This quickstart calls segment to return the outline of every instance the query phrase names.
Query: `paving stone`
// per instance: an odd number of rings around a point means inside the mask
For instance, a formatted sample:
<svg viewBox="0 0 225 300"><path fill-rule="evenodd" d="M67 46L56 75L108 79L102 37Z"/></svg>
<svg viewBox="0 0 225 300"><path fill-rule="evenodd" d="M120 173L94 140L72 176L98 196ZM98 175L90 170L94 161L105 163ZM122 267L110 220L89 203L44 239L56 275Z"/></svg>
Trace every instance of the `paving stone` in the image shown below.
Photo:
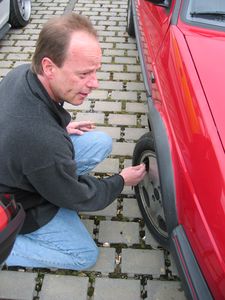
<svg viewBox="0 0 225 300"><path fill-rule="evenodd" d="M109 80L110 76L110 73L106 72L98 72L97 75L98 80Z"/></svg>
<svg viewBox="0 0 225 300"><path fill-rule="evenodd" d="M107 99L108 96L108 92L107 91L99 90L95 90L87 97L90 99Z"/></svg>
<svg viewBox="0 0 225 300"><path fill-rule="evenodd" d="M140 296L140 281L138 280L133 280L129 279L125 280L120 279L98 278L96 278L95 285L94 296L94 300L113 300L117 299L126 300L137 300L141 299Z"/></svg>
<svg viewBox="0 0 225 300"><path fill-rule="evenodd" d="M10 60L24 60L29 59L30 55L26 53L12 53L8 55L7 54L7 59Z"/></svg>
<svg viewBox="0 0 225 300"><path fill-rule="evenodd" d="M110 81L103 81L99 82L99 88L101 89L116 90L121 90L123 89L123 85L122 82Z"/></svg>
<svg viewBox="0 0 225 300"><path fill-rule="evenodd" d="M16 42L16 46L24 46L22 47L27 46L35 46L36 42L34 41L32 41L28 40L30 41L26 40L20 40Z"/></svg>
<svg viewBox="0 0 225 300"><path fill-rule="evenodd" d="M129 50L133 49L136 49L136 43L131 44L125 43L117 43L116 46L116 48L121 49L131 49Z"/></svg>
<svg viewBox="0 0 225 300"><path fill-rule="evenodd" d="M69 103L65 102L64 101L64 105L63 107L68 110L75 110L73 111L82 110L89 110L91 106L91 101L85 100L87 101L84 101L81 105L77 106L75 106Z"/></svg>
<svg viewBox="0 0 225 300"><path fill-rule="evenodd" d="M76 115L76 121L80 121L89 120L96 123L97 124L104 124L104 114L102 113L90 113L78 112Z"/></svg>
<svg viewBox="0 0 225 300"><path fill-rule="evenodd" d="M142 218L142 216L140 210L138 206L137 201L135 198L124 198L123 201L123 215L124 217L135 218Z"/></svg>
<svg viewBox="0 0 225 300"><path fill-rule="evenodd" d="M176 300L174 299L181 300L186 300L186 297L182 288L180 282L156 281L148 281L146 291L147 289L147 296L146 300Z"/></svg>
<svg viewBox="0 0 225 300"><path fill-rule="evenodd" d="M94 236L93 232L94 228L95 227L94 222L93 220L83 219L82 218L82 222L85 226L88 231L92 237Z"/></svg>
<svg viewBox="0 0 225 300"><path fill-rule="evenodd" d="M113 144L112 153L110 154L114 155L131 156L133 155L133 151L135 144L133 143L126 142L128 143L122 142L114 142Z"/></svg>
<svg viewBox="0 0 225 300"><path fill-rule="evenodd" d="M35 273L26 272L8 271L0 271L0 299L15 300L23 299L24 300L32 300L35 294L35 287L36 283L35 279L38 275Z"/></svg>
<svg viewBox="0 0 225 300"><path fill-rule="evenodd" d="M123 190L122 190L121 194L125 195L134 196L134 191L133 187L128 186L124 186Z"/></svg>
<svg viewBox="0 0 225 300"><path fill-rule="evenodd" d="M113 139L119 139L120 137L120 128L118 127L104 127L98 126L97 125L96 130L99 130L105 132L110 135Z"/></svg>
<svg viewBox="0 0 225 300"><path fill-rule="evenodd" d="M137 97L137 92L123 91L112 91L111 95L111 99L118 100L128 100L133 101L131 100L137 101L138 95Z"/></svg>
<svg viewBox="0 0 225 300"><path fill-rule="evenodd" d="M141 68L140 65L127 65L127 71L130 72L139 72L140 73L141 72Z"/></svg>
<svg viewBox="0 0 225 300"><path fill-rule="evenodd" d="M146 226L145 227L145 241L146 245L150 245L151 247L155 249L159 247L160 247L160 245L155 239L152 234L151 234Z"/></svg>
<svg viewBox="0 0 225 300"><path fill-rule="evenodd" d="M105 43L101 42L100 45L102 49L109 49L113 48L113 43ZM105 29L103 28L102 28L103 30Z"/></svg>
<svg viewBox="0 0 225 300"><path fill-rule="evenodd" d="M54 275L46 274L43 281L42 288L40 294L40 300L75 300L77 299L82 300L86 300L87 298L88 282L88 278L86 277L68 276L58 275Z"/></svg>
<svg viewBox="0 0 225 300"><path fill-rule="evenodd" d="M141 125L147 127L148 125L148 117L146 115L142 115L141 118Z"/></svg>
<svg viewBox="0 0 225 300"><path fill-rule="evenodd" d="M127 55L130 56L134 56L138 58L138 51L136 50L127 50Z"/></svg>
<svg viewBox="0 0 225 300"><path fill-rule="evenodd" d="M157 278L161 275L165 274L165 267L163 251L159 250L155 250L127 249L122 249L122 265L121 267L122 273L135 274L149 274Z"/></svg>
<svg viewBox="0 0 225 300"><path fill-rule="evenodd" d="M170 263L169 269L172 273L173 276L175 276L179 277L178 269L177 268L174 258L171 254L169 254L169 258L171 265Z"/></svg>
<svg viewBox="0 0 225 300"><path fill-rule="evenodd" d="M131 81L136 80L137 75L134 73L128 73L122 72L124 73L114 73L113 75L113 79L116 80L122 80Z"/></svg>
<svg viewBox="0 0 225 300"><path fill-rule="evenodd" d="M106 37L106 41L111 42L120 43L124 43L125 42L125 38L124 37L120 37L116 36L117 37L112 37L108 36L110 37ZM115 17L113 17L113 20L117 20L117 18Z"/></svg>
<svg viewBox="0 0 225 300"><path fill-rule="evenodd" d="M91 271L100 272L104 274L108 274L109 273L114 272L115 264L115 250L114 248L100 247L99 248L99 257L96 263L92 268L88 269L88 271Z"/></svg>
<svg viewBox="0 0 225 300"><path fill-rule="evenodd" d="M141 90L145 90L144 84L141 82L128 82L127 85L127 89L133 91L131 90L136 90L140 91Z"/></svg>
<svg viewBox="0 0 225 300"><path fill-rule="evenodd" d="M140 92L141 98L142 101L147 101L147 97L145 92L142 92L141 94Z"/></svg>
<svg viewBox="0 0 225 300"><path fill-rule="evenodd" d="M20 53L22 51L22 47L8 46L2 46L1 49L1 53Z"/></svg>
<svg viewBox="0 0 225 300"><path fill-rule="evenodd" d="M119 56L124 56L125 54L125 50L118 50L110 49L106 49L103 51L103 55L110 56L116 56L114 55Z"/></svg>
<svg viewBox="0 0 225 300"><path fill-rule="evenodd" d="M102 63L112 63L112 57L108 56L103 56L102 59Z"/></svg>
<svg viewBox="0 0 225 300"><path fill-rule="evenodd" d="M97 111L115 112L114 111L116 112L121 111L121 103L117 102L107 101L96 101L94 106L94 110Z"/></svg>
<svg viewBox="0 0 225 300"><path fill-rule="evenodd" d="M143 113L147 113L148 111L147 103L126 103L126 111L129 112L134 112L139 113L137 112Z"/></svg>
<svg viewBox="0 0 225 300"><path fill-rule="evenodd" d="M134 222L124 222L106 221L102 221L100 222L99 233L99 239L98 237L99 242L120 243L134 244L139 243L139 224Z"/></svg>
<svg viewBox="0 0 225 300"><path fill-rule="evenodd" d="M124 133L124 138L130 140L128 139L138 140L141 136L147 132L149 132L149 129L147 128L125 128Z"/></svg>
<svg viewBox="0 0 225 300"><path fill-rule="evenodd" d="M5 68L11 67L12 63L11 61L0 61L0 68L4 68L7 67Z"/></svg>
<svg viewBox="0 0 225 300"><path fill-rule="evenodd" d="M109 114L108 120L109 124L116 125L136 125L137 119L136 115L132 115L116 114Z"/></svg>
<svg viewBox="0 0 225 300"><path fill-rule="evenodd" d="M93 169L93 172L102 173L118 173L119 171L119 160L117 159L108 158L106 159Z"/></svg>
<svg viewBox="0 0 225 300"><path fill-rule="evenodd" d="M136 64L137 62L136 58L130 57L115 57L115 63L126 64Z"/></svg>
<svg viewBox="0 0 225 300"><path fill-rule="evenodd" d="M115 64L102 64L101 69L103 71L115 71L119 72L123 71L123 65Z"/></svg>
<svg viewBox="0 0 225 300"><path fill-rule="evenodd" d="M100 36L114 36L117 34L115 32L111 31L99 31L98 34Z"/></svg>
<svg viewBox="0 0 225 300"><path fill-rule="evenodd" d="M115 199L115 201L105 208L105 209L97 211L89 212L82 212L82 215L91 215L98 216L115 217L117 214L117 202Z"/></svg>
<svg viewBox="0 0 225 300"><path fill-rule="evenodd" d="M124 162L124 167L128 167L132 166L132 159L125 159ZM133 190L134 192L134 188L132 188Z"/></svg>

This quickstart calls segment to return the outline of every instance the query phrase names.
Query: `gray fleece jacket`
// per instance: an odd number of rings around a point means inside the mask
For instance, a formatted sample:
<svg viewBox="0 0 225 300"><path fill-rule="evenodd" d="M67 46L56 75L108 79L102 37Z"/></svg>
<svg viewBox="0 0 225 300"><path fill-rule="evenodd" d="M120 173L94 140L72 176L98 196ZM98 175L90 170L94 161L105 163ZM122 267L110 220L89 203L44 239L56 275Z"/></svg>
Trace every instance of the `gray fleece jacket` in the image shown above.
<svg viewBox="0 0 225 300"><path fill-rule="evenodd" d="M118 174L101 180L89 175L77 176L74 159L75 155L73 146L65 127L70 123L70 115L61 105L56 103L50 98L35 74L30 70L30 65L26 64L18 67L10 72L0 83L0 192L14 193L17 201L22 204L26 212L26 218L21 233L30 233L50 221L61 207L77 211L92 211L102 209L109 205L121 193L124 183L123 178Z"/></svg>

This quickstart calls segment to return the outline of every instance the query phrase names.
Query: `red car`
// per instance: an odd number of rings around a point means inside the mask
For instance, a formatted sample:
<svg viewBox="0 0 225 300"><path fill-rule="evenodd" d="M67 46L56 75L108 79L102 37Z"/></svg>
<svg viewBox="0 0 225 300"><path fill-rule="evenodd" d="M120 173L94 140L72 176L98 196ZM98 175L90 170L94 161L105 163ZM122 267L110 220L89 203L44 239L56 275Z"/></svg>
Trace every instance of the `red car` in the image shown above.
<svg viewBox="0 0 225 300"><path fill-rule="evenodd" d="M175 256L188 299L212 299L221 300L225 298L225 123L225 1L214 0L129 0L128 11L128 33L136 38L149 107L149 124L150 132L146 134L137 142L134 152L133 161L134 165L144 162L148 171L146 177L135 189L139 205L147 225L152 233L159 242L170 250Z"/></svg>

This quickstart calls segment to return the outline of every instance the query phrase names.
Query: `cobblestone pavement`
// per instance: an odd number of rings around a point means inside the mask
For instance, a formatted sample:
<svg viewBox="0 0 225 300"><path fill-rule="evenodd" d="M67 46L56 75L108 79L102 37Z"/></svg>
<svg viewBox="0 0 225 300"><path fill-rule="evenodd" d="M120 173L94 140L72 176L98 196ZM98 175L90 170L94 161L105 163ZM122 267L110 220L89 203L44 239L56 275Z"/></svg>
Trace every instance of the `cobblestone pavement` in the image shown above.
<svg viewBox="0 0 225 300"><path fill-rule="evenodd" d="M68 300L72 299L81 300L113 300L117 299L130 300L149 299L147 300L185 299L180 283L176 267L169 253L160 247L148 231L140 214L133 190L125 187L120 197L110 206L104 210L93 213L85 213L81 216L85 224L100 248L100 256L98 262L92 269L82 272L59 270L28 269L4 270L0 272L0 299L17 299ZM131 165L132 154L135 143L140 136L147 131L146 104L146 97L142 79L135 40L129 37L126 32L126 22L127 0L80 0L76 1L62 0L33 0L31 23L23 30L11 30L0 43L0 77L4 77L10 69L15 67L22 63L30 61L38 34L43 23L50 17L72 10L90 17L98 31L103 53L102 69L98 74L100 85L99 90L93 92L84 104L76 110L70 105L65 106L76 120L88 119L96 122L99 128L110 134L113 139L113 150L111 156L95 169L95 174L101 176L117 172L126 166Z"/></svg>

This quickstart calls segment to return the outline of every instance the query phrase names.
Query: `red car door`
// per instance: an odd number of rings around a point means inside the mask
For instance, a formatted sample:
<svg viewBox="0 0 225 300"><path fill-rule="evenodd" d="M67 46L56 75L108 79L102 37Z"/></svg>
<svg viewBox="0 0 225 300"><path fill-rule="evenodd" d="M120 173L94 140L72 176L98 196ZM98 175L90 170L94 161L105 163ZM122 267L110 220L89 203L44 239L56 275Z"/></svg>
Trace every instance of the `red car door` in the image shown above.
<svg viewBox="0 0 225 300"><path fill-rule="evenodd" d="M147 85L151 87L151 92L147 91L152 94L153 101L158 99L158 93L154 83L155 82L154 65L157 55L162 45L167 32L170 25L170 21L172 16L173 7L176 1L172 0L168 1L170 4L168 8L156 5L152 3L147 0L137 0L136 5L138 7L137 11L139 11L138 18L140 34L140 38L141 48L143 52L144 66L146 69L147 81Z"/></svg>

